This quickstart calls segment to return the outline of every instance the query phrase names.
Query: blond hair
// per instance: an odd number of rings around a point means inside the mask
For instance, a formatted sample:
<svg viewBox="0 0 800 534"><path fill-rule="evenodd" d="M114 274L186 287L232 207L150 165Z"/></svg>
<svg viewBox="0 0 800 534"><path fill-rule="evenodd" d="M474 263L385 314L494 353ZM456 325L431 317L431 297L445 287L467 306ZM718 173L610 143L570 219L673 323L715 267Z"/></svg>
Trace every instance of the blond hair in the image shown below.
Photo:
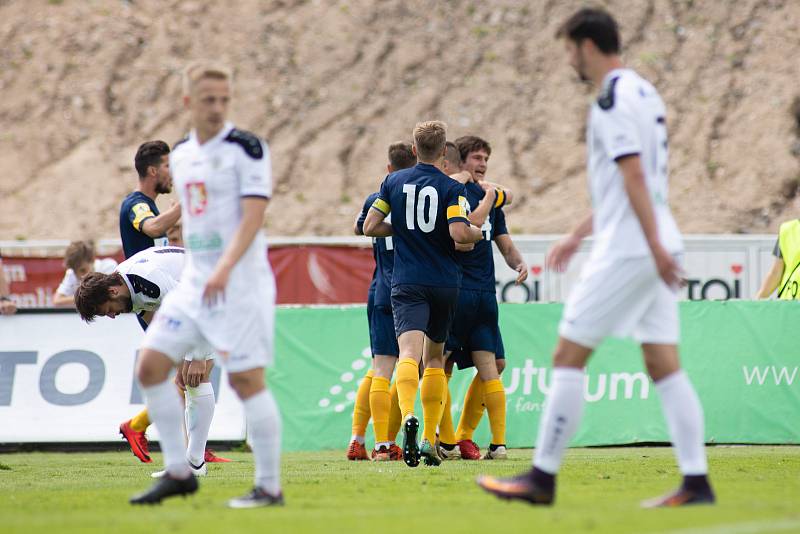
<svg viewBox="0 0 800 534"><path fill-rule="evenodd" d="M220 64L209 62L192 62L183 70L183 91L184 95L189 95L196 84L201 80L206 78L231 81L233 76L228 68Z"/></svg>
<svg viewBox="0 0 800 534"><path fill-rule="evenodd" d="M418 158L421 161L432 162L439 159L444 151L446 140L446 123L439 121L424 121L416 124L413 131L412 135Z"/></svg>

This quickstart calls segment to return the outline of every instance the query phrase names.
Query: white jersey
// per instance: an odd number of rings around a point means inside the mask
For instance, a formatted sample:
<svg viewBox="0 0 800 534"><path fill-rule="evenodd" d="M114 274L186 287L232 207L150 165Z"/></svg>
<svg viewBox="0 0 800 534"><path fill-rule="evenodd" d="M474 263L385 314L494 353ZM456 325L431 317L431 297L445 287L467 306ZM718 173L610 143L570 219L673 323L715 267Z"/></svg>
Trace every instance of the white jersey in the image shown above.
<svg viewBox="0 0 800 534"><path fill-rule="evenodd" d="M165 295L178 285L184 266L186 255L184 249L179 247L151 247L136 254L123 262L117 267L116 272L120 273L130 292L133 312L153 311L159 307Z"/></svg>
<svg viewBox="0 0 800 534"><path fill-rule="evenodd" d="M242 219L241 199L246 196L269 198L271 194L271 165L268 147L255 135L235 128L231 123L226 123L222 130L213 138L200 145L194 131L183 141L176 145L170 155L170 166L175 188L180 198L182 213L183 238L188 258L182 288L190 299L198 301L205 285L221 256L230 243ZM231 272L226 291L226 299L246 298L251 293L254 281L265 276L272 280L272 274L267 259L267 242L260 230L248 249Z"/></svg>
<svg viewBox="0 0 800 534"><path fill-rule="evenodd" d="M616 162L622 156L639 154L647 186L654 209L660 242L668 252L677 253L683 250L682 238L668 205L668 148L665 105L654 87L631 69L615 69L606 76L602 84L601 95L591 109L587 128L588 160L588 175L593 208L593 227L594 243L591 260L644 256L651 254L643 232L625 190L623 177Z"/></svg>
<svg viewBox="0 0 800 534"><path fill-rule="evenodd" d="M80 284L80 282L72 269L67 269L65 275L56 291L59 294L70 297L70 296L74 296ZM105 274L109 274L113 272L117 266L117 262L113 258L94 259L93 271Z"/></svg>

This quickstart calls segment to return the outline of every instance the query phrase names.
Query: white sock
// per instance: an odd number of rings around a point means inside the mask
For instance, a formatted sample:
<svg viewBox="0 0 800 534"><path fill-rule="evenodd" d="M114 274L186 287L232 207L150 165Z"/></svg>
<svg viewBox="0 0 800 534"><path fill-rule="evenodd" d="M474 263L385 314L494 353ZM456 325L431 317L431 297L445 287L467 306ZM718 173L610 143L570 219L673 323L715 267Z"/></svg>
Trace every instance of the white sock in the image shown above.
<svg viewBox="0 0 800 534"><path fill-rule="evenodd" d="M186 386L186 410L187 430L189 437L187 451L187 459L195 466L200 466L204 462L205 450L209 432L215 409L215 400L213 388L210 382L205 382L196 387Z"/></svg>
<svg viewBox="0 0 800 534"><path fill-rule="evenodd" d="M351 442L354 441L358 442L359 444L364 445L365 441L365 437L364 436L352 435L351 440Z"/></svg>
<svg viewBox="0 0 800 534"><path fill-rule="evenodd" d="M684 371L680 370L654 383L662 402L662 408L680 469L683 475L707 475L707 461L704 446L704 420L702 407L696 392Z"/></svg>
<svg viewBox="0 0 800 534"><path fill-rule="evenodd" d="M273 495L277 495L281 491L280 482L280 466L281 422L279 410L274 398L270 390L265 390L243 401L247 424L248 441L254 454L255 466L255 485Z"/></svg>
<svg viewBox="0 0 800 534"><path fill-rule="evenodd" d="M584 401L583 393L584 385L584 371L580 369L561 367L553 368L551 388L547 396L543 413L540 422L534 458L534 466L543 471L553 475L558 472L565 450L578 427L583 413Z"/></svg>
<svg viewBox="0 0 800 534"><path fill-rule="evenodd" d="M140 388L143 394L150 419L155 424L160 437L159 441L164 457L164 463L167 472L175 478L184 478L190 474L189 467L186 460L182 426L181 422L183 409L176 389L172 381L168 380L156 385Z"/></svg>

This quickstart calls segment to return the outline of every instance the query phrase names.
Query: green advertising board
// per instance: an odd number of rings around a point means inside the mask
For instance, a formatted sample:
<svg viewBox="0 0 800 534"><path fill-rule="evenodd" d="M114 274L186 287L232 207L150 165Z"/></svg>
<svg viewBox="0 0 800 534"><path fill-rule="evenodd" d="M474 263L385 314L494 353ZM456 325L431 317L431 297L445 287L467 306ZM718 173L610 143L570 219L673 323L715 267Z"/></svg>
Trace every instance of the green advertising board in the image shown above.
<svg viewBox="0 0 800 534"><path fill-rule="evenodd" d="M800 306L795 302L697 302L681 302L681 360L702 401L706 417L706 441L710 443L800 443ZM349 440L355 391L371 363L365 306L311 308L279 308L276 318L276 365L268 371L268 382L278 398L284 421L284 445L287 450L345 449ZM586 408L581 426L572 443L576 446L607 445L668 441L658 396L644 369L639 347L631 340L609 339L600 346L588 366L585 390ZM535 441L539 418L550 381L551 358L562 308L560 304L500 304L500 323L508 361L502 377L507 393L507 444L511 447L531 447ZM474 373L470 370L455 371L450 382L454 420L457 424L462 400ZM484 418L473 439L482 447L489 443L488 422ZM371 444L371 428L367 440Z"/></svg>

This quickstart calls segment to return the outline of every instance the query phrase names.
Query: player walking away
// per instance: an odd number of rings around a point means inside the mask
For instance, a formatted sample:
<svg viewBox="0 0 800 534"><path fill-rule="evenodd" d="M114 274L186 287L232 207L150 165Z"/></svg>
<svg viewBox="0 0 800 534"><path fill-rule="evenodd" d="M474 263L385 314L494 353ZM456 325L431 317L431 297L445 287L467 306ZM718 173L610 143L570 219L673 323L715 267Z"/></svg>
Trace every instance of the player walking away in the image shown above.
<svg viewBox="0 0 800 534"><path fill-rule="evenodd" d="M368 456L364 442L364 436L370 417L372 417L375 436L375 447L371 456L374 461L402 460L402 450L394 442L401 423L396 384L390 382L399 354L399 349L394 331L391 303L391 283L394 258L394 249L392 237L372 238L373 254L376 264L368 294L367 312L371 349L373 357L372 365L359 385L354 405L352 436L347 453L348 460L367 460ZM409 143L397 142L389 146L387 170L389 174L415 165L417 160ZM368 196L354 225L354 234L363 235L364 220L379 193L374 193Z"/></svg>
<svg viewBox="0 0 800 534"><path fill-rule="evenodd" d="M756 296L757 299L768 299L777 288L777 298L785 300L791 300L800 299L800 219L795 219L783 223L780 228L779 235L774 248L773 254L775 258L772 268L765 278Z"/></svg>
<svg viewBox="0 0 800 534"><path fill-rule="evenodd" d="M172 183L169 166L169 147L165 142L156 140L143 143L138 149L134 159L134 164L138 174L138 182L137 189L125 197L120 207L120 234L125 258L129 258L141 251L154 246L167 244L164 236L167 230L179 220L180 208L177 204L161 215L155 202L159 194L169 194L172 190ZM150 423L147 410L143 410L133 418L122 423L119 428L119 432L128 442L134 455L144 463L150 463L149 448L145 432ZM137 314L137 319L143 329L147 329L147 324Z"/></svg>
<svg viewBox="0 0 800 534"><path fill-rule="evenodd" d="M149 323L166 295L178 285L184 266L184 249L175 247L154 247L138 253L122 263L110 274L96 272L87 274L76 291L76 306L84 321L91 322L97 316L115 317L119 314L133 312L141 315L143 322ZM208 351L186 354L185 364L176 376L176 382L185 393L186 403L185 410L188 438L187 459L194 473L201 476L206 474L205 448L215 408L214 392L210 382L210 374L213 367L213 354ZM161 476L164 472L155 472L153 476Z"/></svg>
<svg viewBox="0 0 800 534"><path fill-rule="evenodd" d="M593 232L595 241L589 261L565 306L553 363L552 385L541 418L532 470L515 478L501 479L484 476L477 481L482 488L503 498L524 500L536 505L554 503L556 478L565 450L578 427L584 404L584 367L594 348L607 336L633 336L641 343L645 363L658 391L683 479L681 487L670 495L642 504L646 506L674 506L714 502L715 498L707 477L703 414L699 399L686 374L680 368L677 346L679 335L677 290L682 278L679 260L683 241L667 204L667 135L664 104L654 87L631 70L623 68L619 53L619 37L616 21L603 10L583 9L571 17L556 34L565 39L570 62L581 77L599 88L599 98L591 109L586 139L589 147L588 169L594 214L582 221L572 233L555 245L548 255L547 267L563 271L584 237Z"/></svg>
<svg viewBox="0 0 800 534"><path fill-rule="evenodd" d="M393 173L384 180L380 192L364 222L364 234L373 237L393 236L395 259L392 281L391 301L400 354L396 380L400 407L403 418L403 456L407 466L416 467L423 456L427 465L437 465L441 462L434 448L436 430L442 414L442 401L446 386L443 356L444 343L454 314L461 274L456 258L454 243L474 243L483 237L479 229L470 225L466 217L464 186L449 177L440 170L445 149L446 126L438 121L417 123L413 131L414 151L419 163L413 167ZM424 438L420 446L417 442L419 422L414 413L414 404L419 383L419 367L421 359L425 365L420 392L423 408ZM392 224L386 223L385 218L392 213Z"/></svg>
<svg viewBox="0 0 800 534"><path fill-rule="evenodd" d="M183 453L180 403L174 387L168 382L169 371L191 350L211 346L227 368L231 385L243 402L248 430L248 439L255 458L255 484L251 493L227 502L233 509L283 504L279 477L281 420L272 392L265 387L265 366L273 362L275 283L267 258L267 244L261 229L271 190L271 166L268 148L259 138L226 122L231 92L230 76L226 69L211 65L195 64L186 69L184 80L184 104L190 113L193 130L185 140L175 146L169 162L181 203L184 241L187 247L187 266L177 287L167 295L143 341L137 371L148 410L159 431L167 473L148 490L130 499L132 504L156 503L170 496L196 492L198 486Z"/></svg>
<svg viewBox="0 0 800 534"><path fill-rule="evenodd" d="M470 223L482 228L483 239L474 245L474 249L459 255L463 274L456 314L446 348L454 353L448 360L445 373L450 374L455 363L462 369L475 366L478 372L467 392L457 434L450 432L452 422L445 421L440 427L440 457L451 458L457 455L466 459L480 459L480 450L471 439L485 408L489 413L492 441L486 454L485 459L506 459L505 437L506 407L505 391L499 376L505 363L500 336L498 307L495 292L494 260L491 243L495 241L509 266L518 272L517 284L527 279L527 266L508 233L502 208L511 197L510 191L485 181L491 147L487 141L475 136L465 136L456 140L457 153L452 156L464 162L461 166L466 172L456 175L457 180L465 178ZM445 408L450 409L447 401Z"/></svg>
<svg viewBox="0 0 800 534"><path fill-rule="evenodd" d="M64 264L67 269L63 279L53 297L54 306L75 307L74 295L82 279L90 272L97 272L108 274L114 271L118 263L112 258L97 259L93 241L75 241L70 243L65 252L65 259Z"/></svg>

